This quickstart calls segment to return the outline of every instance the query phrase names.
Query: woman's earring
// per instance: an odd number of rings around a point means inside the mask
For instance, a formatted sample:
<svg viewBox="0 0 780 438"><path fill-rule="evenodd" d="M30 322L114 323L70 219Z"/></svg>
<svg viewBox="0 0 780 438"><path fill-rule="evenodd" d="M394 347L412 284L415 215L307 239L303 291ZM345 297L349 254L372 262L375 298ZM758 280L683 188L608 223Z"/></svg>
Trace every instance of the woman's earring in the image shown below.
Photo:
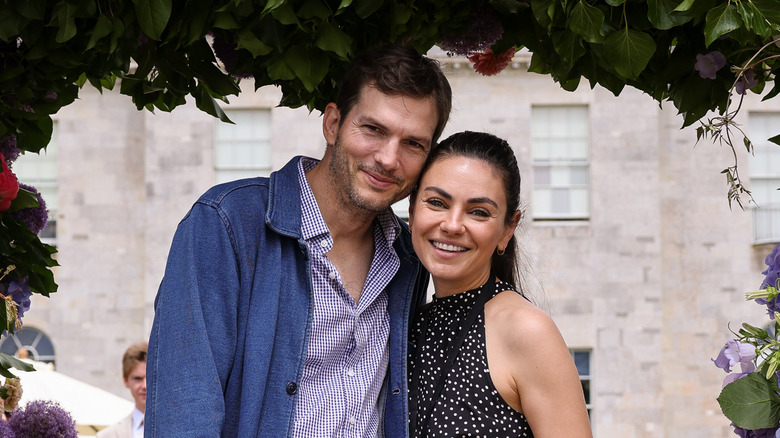
<svg viewBox="0 0 780 438"><path fill-rule="evenodd" d="M497 247L497 253L499 256L503 256L505 252L505 250L499 249Z"/></svg>

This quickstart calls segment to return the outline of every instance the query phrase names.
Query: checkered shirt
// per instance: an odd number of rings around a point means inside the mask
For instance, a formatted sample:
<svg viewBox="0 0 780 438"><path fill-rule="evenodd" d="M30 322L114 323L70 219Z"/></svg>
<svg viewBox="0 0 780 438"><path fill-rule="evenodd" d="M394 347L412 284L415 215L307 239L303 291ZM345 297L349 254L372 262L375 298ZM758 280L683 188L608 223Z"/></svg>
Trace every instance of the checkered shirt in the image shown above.
<svg viewBox="0 0 780 438"><path fill-rule="evenodd" d="M318 162L304 157L299 163L299 179L302 201L302 235L308 244L313 288L313 318L302 378L300 382L292 438L341 437L361 438L382 436L382 420L383 399L380 395L388 366L389 317L387 311L387 285L399 269L400 261L392 246L400 230L396 216L389 210L378 214L374 230L375 252L358 304L354 301L343 286L339 273L327 257L327 253L333 246L333 241L304 173Z"/></svg>

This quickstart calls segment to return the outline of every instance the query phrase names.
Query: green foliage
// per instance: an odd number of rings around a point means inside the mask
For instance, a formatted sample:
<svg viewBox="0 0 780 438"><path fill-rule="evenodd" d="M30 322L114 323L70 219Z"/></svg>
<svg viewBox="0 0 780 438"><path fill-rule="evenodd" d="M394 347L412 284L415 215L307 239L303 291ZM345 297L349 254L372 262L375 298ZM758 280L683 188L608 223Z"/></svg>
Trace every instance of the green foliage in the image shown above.
<svg viewBox="0 0 780 438"><path fill-rule="evenodd" d="M445 36L457 35L468 27L472 0L162 0L0 0L0 136L14 135L21 150L37 152L48 144L52 131L51 115L75 100L81 87L89 85L101 91L119 85L119 92L130 97L138 109L171 111L191 96L202 111L229 122L219 103L239 93L239 77L252 77L256 88L272 84L282 90L281 106L321 111L335 96L338 83L351 59L360 53L387 42L406 43L424 53ZM756 77L755 92L771 84L768 99L779 95L780 46L773 41L780 32L780 0L485 0L499 14L505 33L492 47L497 54L511 47L525 48L533 53L529 71L549 75L566 90L574 90L582 83L600 85L617 95L627 86L639 89L661 103L670 102L682 115L684 127L696 123L712 110L721 117L702 124L698 136L719 139L733 124L734 111L729 110L734 87L748 70ZM24 231L23 226L3 216L0 226L0 262L15 263L38 293L56 291L49 268L57 264L50 258L55 250ZM711 80L696 71L696 56L718 51L727 61ZM725 170L732 200L745 192L735 167Z"/></svg>
<svg viewBox="0 0 780 438"><path fill-rule="evenodd" d="M773 375L768 379L760 373L752 373L726 385L717 399L724 414L728 418L738 427L751 430L766 428L776 428L780 420L780 397L777 393L778 383L777 375Z"/></svg>

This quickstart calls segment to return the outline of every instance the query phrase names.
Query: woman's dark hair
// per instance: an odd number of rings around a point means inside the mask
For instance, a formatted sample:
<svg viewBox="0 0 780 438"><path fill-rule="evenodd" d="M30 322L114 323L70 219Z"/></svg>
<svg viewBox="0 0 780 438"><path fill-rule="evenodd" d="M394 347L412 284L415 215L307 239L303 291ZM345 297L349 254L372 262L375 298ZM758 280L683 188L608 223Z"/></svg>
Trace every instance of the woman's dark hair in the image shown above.
<svg viewBox="0 0 780 438"><path fill-rule="evenodd" d="M437 61L422 55L410 46L388 45L369 50L357 57L351 64L341 80L336 101L343 122L349 112L358 100L364 85L370 85L387 95L409 96L416 98L430 98L434 100L437 112L437 125L432 140L434 145L442 133L450 115L452 95L451 88Z"/></svg>
<svg viewBox="0 0 780 438"><path fill-rule="evenodd" d="M504 188L507 205L505 221L510 222L515 212L519 210L521 178L516 158L514 153L507 141L488 133L465 131L452 135L441 142L432 150L420 174L420 180L434 162L453 157L463 157L481 160L491 166L499 176ZM520 291L517 260L517 247L514 235L509 241L503 255L494 252L491 261L491 271L496 277L513 285L516 289ZM417 187L410 195L410 202L414 203L417 193Z"/></svg>

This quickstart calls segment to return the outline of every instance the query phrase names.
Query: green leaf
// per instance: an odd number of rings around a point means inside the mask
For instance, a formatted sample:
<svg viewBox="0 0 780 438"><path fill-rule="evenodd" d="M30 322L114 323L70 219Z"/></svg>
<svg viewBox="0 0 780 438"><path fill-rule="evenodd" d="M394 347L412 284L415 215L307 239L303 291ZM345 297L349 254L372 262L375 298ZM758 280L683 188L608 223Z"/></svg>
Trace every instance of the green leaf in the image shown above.
<svg viewBox="0 0 780 438"><path fill-rule="evenodd" d="M677 6L674 0L648 0L648 18L655 27L662 30L667 30L685 23L693 18L691 15L677 14L674 13L675 9Z"/></svg>
<svg viewBox="0 0 780 438"><path fill-rule="evenodd" d="M586 53L586 50L580 42L580 37L570 30L565 28L563 31L553 33L552 37L554 46L556 51L560 56L561 61L565 64L568 69L572 68L576 60Z"/></svg>
<svg viewBox="0 0 780 438"><path fill-rule="evenodd" d="M291 4L287 3L279 6L272 11L271 14L278 22L284 25L300 25L299 18Z"/></svg>
<svg viewBox="0 0 780 438"><path fill-rule="evenodd" d="M319 26L315 43L316 46L322 50L336 53L339 57L345 60L347 59L351 50L352 38L344 32L328 22L323 22Z"/></svg>
<svg viewBox="0 0 780 438"><path fill-rule="evenodd" d="M606 0L606 3L612 6L616 7L621 5L627 1L625 0Z"/></svg>
<svg viewBox="0 0 780 438"><path fill-rule="evenodd" d="M554 0L531 0L531 6L533 14L539 24L549 30L552 24L552 19L554 14L555 2Z"/></svg>
<svg viewBox="0 0 780 438"><path fill-rule="evenodd" d="M768 141L777 145L780 146L780 134L777 135L772 137L767 140Z"/></svg>
<svg viewBox="0 0 780 438"><path fill-rule="evenodd" d="M0 353L0 367L7 369L12 368L22 371L35 371L35 368L29 363L23 361L5 353Z"/></svg>
<svg viewBox="0 0 780 438"><path fill-rule="evenodd" d="M102 15L99 16L91 35L90 39L86 47L86 50L89 50L93 48L99 40L109 35L113 29L113 25L111 21L108 17Z"/></svg>
<svg viewBox="0 0 780 438"><path fill-rule="evenodd" d="M272 52L272 48L265 44L248 28L243 28L238 34L237 48L247 50L255 57L266 55Z"/></svg>
<svg viewBox="0 0 780 438"><path fill-rule="evenodd" d="M77 31L74 14L76 6L67 3L63 3L59 5L55 11L50 24L51 26L56 20L58 30L54 40L58 43L63 43L69 40L75 36Z"/></svg>
<svg viewBox="0 0 780 438"><path fill-rule="evenodd" d="M17 196L11 203L10 207L5 211L11 213L22 209L38 207L39 205L38 198L37 194L28 190L21 188L19 188Z"/></svg>
<svg viewBox="0 0 780 438"><path fill-rule="evenodd" d="M24 17L31 20L44 20L46 11L46 0L28 0L17 2L15 5L19 14Z"/></svg>
<svg viewBox="0 0 780 438"><path fill-rule="evenodd" d="M300 46L294 46L283 53L284 61L301 81L307 91L312 92L327 74L329 66L329 58L321 51L316 49Z"/></svg>
<svg viewBox="0 0 780 438"><path fill-rule="evenodd" d="M742 1L737 4L738 11L746 28L749 30L753 30L756 34L761 35L767 38L772 36L772 29L763 14L756 8L754 4L748 1Z"/></svg>
<svg viewBox="0 0 780 438"><path fill-rule="evenodd" d="M196 106L203 111L225 122L233 123L227 116L220 106L203 85L199 84L195 93L193 93L196 100Z"/></svg>
<svg viewBox="0 0 780 438"><path fill-rule="evenodd" d="M327 5L322 2L322 0L306 0L304 4L297 10L297 15L305 19L317 18L324 20L331 16L331 12Z"/></svg>
<svg viewBox="0 0 780 438"><path fill-rule="evenodd" d="M780 30L780 3L775 0L750 0L750 3L765 17L775 30Z"/></svg>
<svg viewBox="0 0 780 438"><path fill-rule="evenodd" d="M52 120L49 116L41 117L36 120L24 123L23 128L18 135L17 143L26 150L33 152L37 152L48 145L51 139L53 128L53 124Z"/></svg>
<svg viewBox="0 0 780 438"><path fill-rule="evenodd" d="M380 9L384 2L384 0L353 0L352 4L354 7L355 11L360 18L366 18L375 12Z"/></svg>
<svg viewBox="0 0 780 438"><path fill-rule="evenodd" d="M285 0L268 0L262 12L262 13L266 13L267 12L272 11L280 6L285 3Z"/></svg>
<svg viewBox="0 0 780 438"><path fill-rule="evenodd" d="M737 426L744 429L776 428L780 421L780 399L777 394L777 380L771 381L766 379L761 373L754 372L725 386L717 399L723 414Z"/></svg>
<svg viewBox="0 0 780 438"><path fill-rule="evenodd" d="M674 11L680 12L687 11L691 8L695 1L696 0L684 0L676 7L675 7Z"/></svg>
<svg viewBox="0 0 780 438"><path fill-rule="evenodd" d="M159 41L164 30L167 25L171 15L172 7L172 0L133 0L138 21L142 31L151 39Z"/></svg>
<svg viewBox="0 0 780 438"><path fill-rule="evenodd" d="M705 45L708 47L714 41L725 34L742 26L742 21L735 5L731 3L725 3L710 10L706 16L706 23L704 31L705 37Z"/></svg>
<svg viewBox="0 0 780 438"><path fill-rule="evenodd" d="M348 7L352 4L352 0L342 0L339 6L338 7L337 12L342 10Z"/></svg>
<svg viewBox="0 0 780 438"><path fill-rule="evenodd" d="M572 10L568 20L568 24L571 30L582 37L588 42L593 43L600 43L605 39L601 33L601 28L604 22L604 14L597 8L588 4L584 1L580 0Z"/></svg>
<svg viewBox="0 0 780 438"><path fill-rule="evenodd" d="M220 11L215 14L215 19L213 27L221 29L236 29L240 28L240 26L233 15L228 12Z"/></svg>
<svg viewBox="0 0 780 438"><path fill-rule="evenodd" d="M267 62L267 69L269 77L274 80L290 80L295 79L296 75L295 73L286 62L283 56L277 56Z"/></svg>
<svg viewBox="0 0 780 438"><path fill-rule="evenodd" d="M656 44L652 37L646 33L626 28L624 28L613 33L606 38L604 44L604 56L609 63L621 77L628 79L636 79L645 68L655 52L656 48Z"/></svg>
<svg viewBox="0 0 780 438"><path fill-rule="evenodd" d="M20 30L27 20L25 20L9 8L2 8L0 11L0 40L8 41L12 38L15 38L20 32Z"/></svg>

